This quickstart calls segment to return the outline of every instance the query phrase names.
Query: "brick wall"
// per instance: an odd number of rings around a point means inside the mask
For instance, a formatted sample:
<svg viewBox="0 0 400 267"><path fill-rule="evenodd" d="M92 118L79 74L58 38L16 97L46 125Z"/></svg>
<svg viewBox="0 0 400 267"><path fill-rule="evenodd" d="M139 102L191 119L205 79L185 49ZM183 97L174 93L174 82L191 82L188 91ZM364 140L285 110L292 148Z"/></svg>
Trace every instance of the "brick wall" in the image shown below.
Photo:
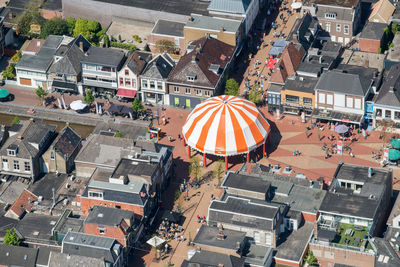
<svg viewBox="0 0 400 267"><path fill-rule="evenodd" d="M283 260L284 259L279 259L275 258L274 260L277 266L282 265L286 266L290 266L299 267L300 265L300 264L289 261Z"/></svg>
<svg viewBox="0 0 400 267"><path fill-rule="evenodd" d="M378 50L380 46L380 42L379 40L375 40L361 39L360 37L359 42L359 47L360 51L370 52L374 53L378 53Z"/></svg>
<svg viewBox="0 0 400 267"><path fill-rule="evenodd" d="M319 267L324 267L333 266L334 263L343 264L351 266L364 267L373 267L374 265L375 259L374 255L343 249L336 248L314 244L309 244L310 248L315 256L318 260L320 264Z"/></svg>
<svg viewBox="0 0 400 267"><path fill-rule="evenodd" d="M107 226L102 226L94 224L91 224L85 223L84 228L84 233L100 236L104 236L109 237L116 239L119 243L125 247L126 245L127 247L127 240L124 238L126 237L121 228L117 227ZM104 228L104 234L100 234L99 229L99 227Z"/></svg>
<svg viewBox="0 0 400 267"><path fill-rule="evenodd" d="M317 212L316 214L310 213L302 212L303 217L305 221L310 222L316 222L317 219L319 215Z"/></svg>
<svg viewBox="0 0 400 267"><path fill-rule="evenodd" d="M140 218L144 216L144 208L139 206L125 203L119 203L117 202L98 199L91 199L86 197L78 196L77 197L77 202L81 202L81 210L83 215L87 216L89 212L89 209L96 205L101 206L105 206L115 208L119 208L123 210L126 210L133 211L136 217Z"/></svg>

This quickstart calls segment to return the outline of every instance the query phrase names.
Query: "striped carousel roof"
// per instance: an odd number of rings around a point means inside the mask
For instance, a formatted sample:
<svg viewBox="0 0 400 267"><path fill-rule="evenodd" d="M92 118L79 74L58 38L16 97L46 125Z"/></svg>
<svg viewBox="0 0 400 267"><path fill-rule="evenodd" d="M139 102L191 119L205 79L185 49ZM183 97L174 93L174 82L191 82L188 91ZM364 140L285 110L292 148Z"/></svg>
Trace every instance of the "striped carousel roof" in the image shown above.
<svg viewBox="0 0 400 267"><path fill-rule="evenodd" d="M204 153L224 156L228 156L246 153L253 150L264 143L268 135L270 129L270 125L257 108L254 103L239 97L224 95L211 98L197 105L189 115L183 127L183 135L186 141L189 146Z"/></svg>

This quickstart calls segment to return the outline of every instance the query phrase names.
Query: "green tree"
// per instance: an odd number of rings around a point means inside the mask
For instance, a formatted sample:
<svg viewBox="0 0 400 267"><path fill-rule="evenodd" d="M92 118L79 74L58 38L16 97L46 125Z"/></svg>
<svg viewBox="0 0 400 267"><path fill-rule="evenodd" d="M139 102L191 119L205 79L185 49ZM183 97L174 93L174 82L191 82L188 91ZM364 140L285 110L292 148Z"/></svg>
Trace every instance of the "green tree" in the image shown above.
<svg viewBox="0 0 400 267"><path fill-rule="evenodd" d="M110 48L110 40L108 36L108 35L105 34L103 37L103 40L104 44L103 42L104 47L108 48L109 46Z"/></svg>
<svg viewBox="0 0 400 267"><path fill-rule="evenodd" d="M76 37L80 35L78 34L82 34L87 40L90 40L90 34L88 28L88 20L84 19L78 19L75 24L75 26L73 32L73 37Z"/></svg>
<svg viewBox="0 0 400 267"><path fill-rule="evenodd" d="M193 157L190 162L189 168L189 172L192 177L193 177L196 182L198 182L199 179L201 174L201 168L199 159L197 157Z"/></svg>
<svg viewBox="0 0 400 267"><path fill-rule="evenodd" d="M21 51L18 51L11 59L12 63L18 63L22 56L22 55Z"/></svg>
<svg viewBox="0 0 400 267"><path fill-rule="evenodd" d="M134 111L137 115L141 115L144 111L144 108L142 102L140 102L136 97L132 103L132 107Z"/></svg>
<svg viewBox="0 0 400 267"><path fill-rule="evenodd" d="M65 19L66 23L67 23L68 29L69 34L67 34L71 36L73 35L74 27L75 29L76 20L72 17L68 17L70 18Z"/></svg>
<svg viewBox="0 0 400 267"><path fill-rule="evenodd" d="M83 100L86 104L90 106L94 101L94 97L92 92L89 88L88 91L87 89Z"/></svg>
<svg viewBox="0 0 400 267"><path fill-rule="evenodd" d="M15 69L15 65L14 63L10 63L2 73L3 79L11 80L15 78L16 74Z"/></svg>
<svg viewBox="0 0 400 267"><path fill-rule="evenodd" d="M96 33L100 31L101 30L101 26L99 22L94 20L89 20L87 23L87 27L89 32L94 33Z"/></svg>
<svg viewBox="0 0 400 267"><path fill-rule="evenodd" d="M235 79L231 78L227 80L225 87L225 94L227 95L238 96L239 94L239 85L236 81Z"/></svg>
<svg viewBox="0 0 400 267"><path fill-rule="evenodd" d="M123 138L124 137L122 133L119 131L118 130L115 134L115 137L119 138Z"/></svg>
<svg viewBox="0 0 400 267"><path fill-rule="evenodd" d="M168 52L169 53L173 53L175 49L175 45L172 41L166 40L162 39L164 40L158 40L155 45L157 49L160 53Z"/></svg>
<svg viewBox="0 0 400 267"><path fill-rule="evenodd" d="M318 261L316 257L314 256L312 251L310 250L309 249L306 259L306 263L307 261L308 265L313 266L318 266Z"/></svg>
<svg viewBox="0 0 400 267"><path fill-rule="evenodd" d="M253 85L251 90L249 92L249 100L254 103L257 104L259 104L262 100L262 92L259 88L259 86L255 84L256 85Z"/></svg>
<svg viewBox="0 0 400 267"><path fill-rule="evenodd" d="M39 8L40 5L42 1L40 0L31 0L25 5L24 9L25 10L18 15L17 15L13 21L16 26L16 30L17 34L23 35L25 36L29 35L30 31L30 28L31 24L37 24L42 25L44 22L44 18L40 15Z"/></svg>
<svg viewBox="0 0 400 267"><path fill-rule="evenodd" d="M43 106L45 105L45 99L48 93L46 90L45 90L40 86L39 85L35 91L35 93L39 100L42 102Z"/></svg>
<svg viewBox="0 0 400 267"><path fill-rule="evenodd" d="M20 244L20 240L18 236L16 234L14 229L8 229L4 237L4 244L6 245L19 246Z"/></svg>
<svg viewBox="0 0 400 267"><path fill-rule="evenodd" d="M69 28L68 24L65 20L55 17L57 18L50 19L45 22L42 28L40 38L45 39L50 35L69 35Z"/></svg>
<svg viewBox="0 0 400 267"><path fill-rule="evenodd" d="M12 125L17 124L19 121L19 117L17 116L15 116L12 121L11 124Z"/></svg>
<svg viewBox="0 0 400 267"><path fill-rule="evenodd" d="M215 167L213 171L213 175L214 177L217 181L217 186L219 186L224 175L224 162L222 160L218 160Z"/></svg>

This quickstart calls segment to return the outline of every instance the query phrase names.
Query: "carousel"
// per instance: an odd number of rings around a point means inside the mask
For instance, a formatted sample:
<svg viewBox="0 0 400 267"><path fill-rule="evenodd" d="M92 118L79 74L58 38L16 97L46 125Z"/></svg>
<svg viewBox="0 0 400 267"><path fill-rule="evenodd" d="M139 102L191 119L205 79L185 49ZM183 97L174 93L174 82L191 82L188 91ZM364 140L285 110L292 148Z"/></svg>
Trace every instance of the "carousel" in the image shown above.
<svg viewBox="0 0 400 267"><path fill-rule="evenodd" d="M257 108L254 103L239 97L224 95L211 98L197 105L189 115L183 127L182 132L184 145L188 144L188 155L190 159L191 148L203 153L203 166L206 167L206 160L207 154L217 155L225 158L225 169L228 170L228 157L243 154L247 154L247 163L250 159L250 152L256 150L259 146L263 146L263 156L266 156L266 143L269 138L270 125Z"/></svg>

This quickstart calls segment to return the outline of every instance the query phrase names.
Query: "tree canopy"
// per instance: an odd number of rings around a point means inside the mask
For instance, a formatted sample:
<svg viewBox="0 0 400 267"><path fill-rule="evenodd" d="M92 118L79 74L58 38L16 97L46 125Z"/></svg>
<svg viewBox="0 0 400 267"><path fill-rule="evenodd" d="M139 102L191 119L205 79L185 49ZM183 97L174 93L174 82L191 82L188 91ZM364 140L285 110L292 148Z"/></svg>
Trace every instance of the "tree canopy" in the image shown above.
<svg viewBox="0 0 400 267"><path fill-rule="evenodd" d="M41 0L31 0L25 5L24 10L24 11L17 16L15 18L13 22L16 24L16 30L17 34L23 35L26 36L30 34L30 30L31 24L36 24L43 25L45 20L44 19L41 15L39 11L39 7L41 3Z"/></svg>
<svg viewBox="0 0 400 267"><path fill-rule="evenodd" d="M84 97L84 101L87 105L91 105L94 101L94 97L92 92L89 88L87 91L86 89L86 93Z"/></svg>
<svg viewBox="0 0 400 267"><path fill-rule="evenodd" d="M173 53L175 49L175 45L174 42L167 40L164 39L156 41L156 47L160 53L168 52L169 53Z"/></svg>
<svg viewBox="0 0 400 267"><path fill-rule="evenodd" d="M6 245L19 246L20 244L20 240L18 236L16 234L14 229L8 229L4 237L4 244Z"/></svg>
<svg viewBox="0 0 400 267"><path fill-rule="evenodd" d="M236 81L235 79L231 78L227 80L225 87L225 94L227 95L238 96L240 92L239 89L239 85Z"/></svg>
<svg viewBox="0 0 400 267"><path fill-rule="evenodd" d="M98 44L98 42L101 38L104 33L101 28L101 26L99 22L92 20L89 21L85 19L78 19L75 24L75 26L73 32L73 37L77 37L80 33L81 34L88 40L93 43Z"/></svg>
<svg viewBox="0 0 400 267"><path fill-rule="evenodd" d="M140 102L136 97L132 103L132 107L135 113L139 115L142 113L143 113L144 109L142 102Z"/></svg>
<svg viewBox="0 0 400 267"><path fill-rule="evenodd" d="M201 168L199 159L197 157L193 157L190 162L189 168L189 172L190 174L194 179L197 183L200 177L201 173Z"/></svg>
<svg viewBox="0 0 400 267"><path fill-rule="evenodd" d="M48 94L46 90L45 90L40 86L39 85L35 91L35 93L38 98L42 103L43 101L43 105L44 105L44 101L47 95Z"/></svg>
<svg viewBox="0 0 400 267"><path fill-rule="evenodd" d="M45 39L50 35L68 35L70 34L69 27L67 21L60 18L52 18L54 19L50 19L45 22L42 28L40 37L44 39Z"/></svg>
<svg viewBox="0 0 400 267"><path fill-rule="evenodd" d="M260 90L258 85L253 85L251 90L249 92L249 100L252 102L256 104L259 104L262 100L262 91Z"/></svg>

